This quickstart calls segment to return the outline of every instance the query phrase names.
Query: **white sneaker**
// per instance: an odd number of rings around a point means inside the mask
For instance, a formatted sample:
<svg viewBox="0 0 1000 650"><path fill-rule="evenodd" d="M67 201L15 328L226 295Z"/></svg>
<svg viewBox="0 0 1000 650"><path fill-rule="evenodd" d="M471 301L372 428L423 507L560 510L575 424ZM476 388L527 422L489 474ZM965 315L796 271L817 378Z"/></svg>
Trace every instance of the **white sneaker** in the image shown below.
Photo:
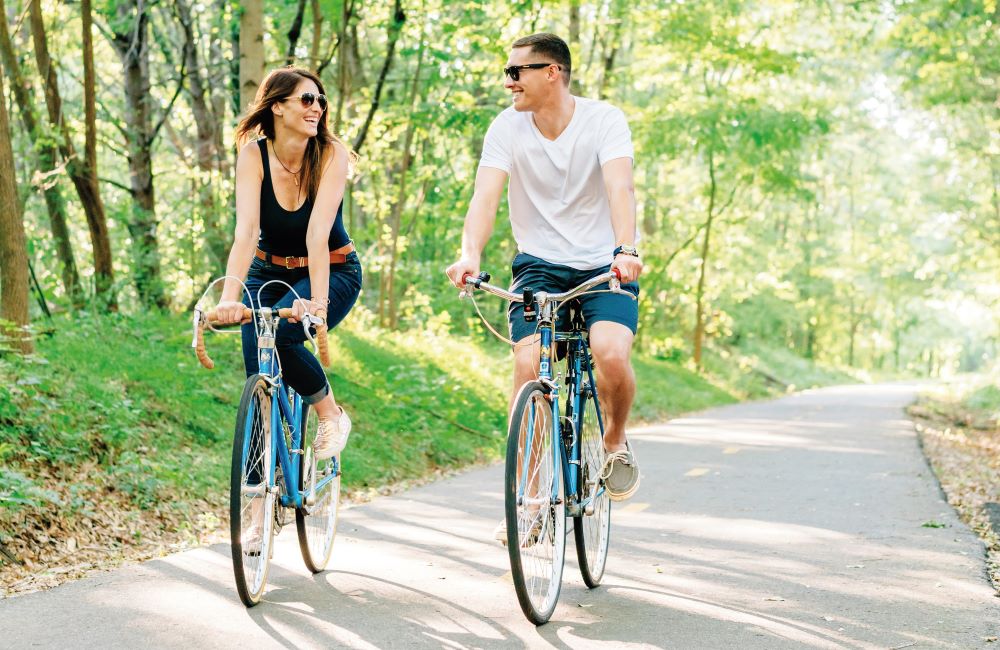
<svg viewBox="0 0 1000 650"><path fill-rule="evenodd" d="M319 419L317 434L313 446L313 451L317 460L328 459L340 453L346 446L352 427L351 420L342 407L340 416L335 419Z"/></svg>
<svg viewBox="0 0 1000 650"><path fill-rule="evenodd" d="M255 556L260 555L263 538L263 531L259 526L253 525L245 533L241 541L243 553L249 556Z"/></svg>
<svg viewBox="0 0 1000 650"><path fill-rule="evenodd" d="M521 541L521 548L528 548L534 546L538 541L542 533L542 518L536 514L534 515L531 523L531 527L526 537ZM494 530L494 539L502 545L506 547L508 542L507 534L506 519L503 519Z"/></svg>

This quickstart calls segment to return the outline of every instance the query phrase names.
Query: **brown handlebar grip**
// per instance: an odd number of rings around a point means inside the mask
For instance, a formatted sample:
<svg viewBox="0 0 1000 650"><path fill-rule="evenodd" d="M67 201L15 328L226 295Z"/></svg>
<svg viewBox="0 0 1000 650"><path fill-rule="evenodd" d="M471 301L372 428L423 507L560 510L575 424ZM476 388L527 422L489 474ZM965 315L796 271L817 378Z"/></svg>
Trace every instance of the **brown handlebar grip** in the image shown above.
<svg viewBox="0 0 1000 650"><path fill-rule="evenodd" d="M197 358L203 367L210 370L214 368L214 361L208 356L205 344L204 337L205 321L203 320L198 323L196 330L196 345L195 350Z"/></svg>
<svg viewBox="0 0 1000 650"><path fill-rule="evenodd" d="M199 322L195 334L196 338L195 353L201 365L210 370L214 368L214 362L208 355L205 343L204 334L206 324L218 325L231 323L220 323L217 318L216 310L209 310ZM319 336L319 328L322 327L322 336L319 343L321 360L324 365L329 366L329 357L327 348L326 333L327 329L325 324L316 328ZM293 308L282 308L277 311L279 318L290 319L293 314ZM243 323L251 320L254 312L248 307L244 307L243 314Z"/></svg>
<svg viewBox="0 0 1000 650"><path fill-rule="evenodd" d="M330 367L330 360L328 340L328 328L325 319L325 313L324 315L324 322L320 324L316 325L316 338L321 365L325 367Z"/></svg>
<svg viewBox="0 0 1000 650"><path fill-rule="evenodd" d="M223 324L218 321L215 309L207 311L205 315L208 322L213 325ZM293 308L282 308L277 311L279 317L287 319L291 317L293 313ZM249 322L253 316L252 310L248 307L244 307L242 322ZM234 324L232 323L224 323L227 324Z"/></svg>

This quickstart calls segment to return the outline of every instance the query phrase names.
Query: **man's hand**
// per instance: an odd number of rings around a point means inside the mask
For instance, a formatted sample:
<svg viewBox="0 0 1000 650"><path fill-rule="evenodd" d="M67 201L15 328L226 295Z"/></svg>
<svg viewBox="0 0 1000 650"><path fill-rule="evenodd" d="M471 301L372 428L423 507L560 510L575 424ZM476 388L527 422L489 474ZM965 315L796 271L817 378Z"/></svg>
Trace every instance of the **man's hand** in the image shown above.
<svg viewBox="0 0 1000 650"><path fill-rule="evenodd" d="M611 270L618 269L622 283L637 281L643 270L643 265L639 258L635 256L620 253L615 257L611 266Z"/></svg>
<svg viewBox="0 0 1000 650"><path fill-rule="evenodd" d="M464 257L446 268L446 273L454 285L460 289L465 289L465 285L464 278L468 275L476 276L480 273L479 260L472 260Z"/></svg>

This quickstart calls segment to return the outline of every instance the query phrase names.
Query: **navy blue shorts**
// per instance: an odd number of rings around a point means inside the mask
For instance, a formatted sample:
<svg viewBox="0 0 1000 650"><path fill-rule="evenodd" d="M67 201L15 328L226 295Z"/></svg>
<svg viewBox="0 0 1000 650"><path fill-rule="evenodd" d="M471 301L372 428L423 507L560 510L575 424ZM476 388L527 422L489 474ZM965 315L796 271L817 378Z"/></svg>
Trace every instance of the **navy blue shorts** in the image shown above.
<svg viewBox="0 0 1000 650"><path fill-rule="evenodd" d="M528 286L535 291L562 292L572 289L587 280L608 271L611 265L588 270L579 270L571 267L555 264L525 253L518 253L512 263L512 274L513 280L510 291L518 293ZM595 322L606 321L619 323L629 328L634 335L637 331L638 319L638 301L621 294L588 292L578 297L582 307L583 318L589 329ZM511 340L516 342L534 334L537 329L538 322L529 323L523 319L523 303L513 302L508 309ZM568 309L560 307L556 327L561 330L568 329L567 315ZM622 288L639 297L639 286L637 282L622 284ZM595 287L593 291L606 290L610 287L605 283Z"/></svg>

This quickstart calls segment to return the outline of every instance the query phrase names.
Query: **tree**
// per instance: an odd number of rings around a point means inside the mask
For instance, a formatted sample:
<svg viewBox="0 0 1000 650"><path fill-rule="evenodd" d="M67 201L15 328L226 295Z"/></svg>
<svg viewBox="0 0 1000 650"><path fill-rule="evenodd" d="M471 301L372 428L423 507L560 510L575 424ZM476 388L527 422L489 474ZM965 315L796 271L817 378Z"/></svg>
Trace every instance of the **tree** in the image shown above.
<svg viewBox="0 0 1000 650"><path fill-rule="evenodd" d="M51 138L45 137L39 124L32 98L11 41L4 0L0 0L0 51L25 132L29 135L38 161L39 173L43 179L58 173L57 161L59 157L57 146ZM57 181L47 180L42 182L42 192L45 201L51 229L61 267L61 273L64 290L72 305L78 308L83 306L84 296L71 241L66 205Z"/></svg>
<svg viewBox="0 0 1000 650"><path fill-rule="evenodd" d="M111 249L105 212L98 185L96 168L92 167L86 158L81 160L76 154L65 121L55 67L48 52L47 38L39 0L29 0L29 17L37 67L44 83L46 104L50 124L55 134L58 147L86 215L94 255L95 297L99 305L117 311L117 299L115 291ZM83 55L84 65L92 65L93 55L90 24L90 1L86 0L83 4ZM84 125L87 132L94 133L96 126L92 121ZM84 90L89 96L93 96L93 84Z"/></svg>
<svg viewBox="0 0 1000 650"><path fill-rule="evenodd" d="M26 329L28 322L28 255L23 221L15 180L15 168L4 89L4 76L0 73L0 331L14 349L24 353L31 353L33 346Z"/></svg>
<svg viewBox="0 0 1000 650"><path fill-rule="evenodd" d="M240 104L238 113L244 112L253 101L265 74L265 58L263 12L262 0L251 0L242 3L239 18L239 88Z"/></svg>
<svg viewBox="0 0 1000 650"><path fill-rule="evenodd" d="M132 202L132 210L127 224L133 247L133 277L140 301L144 306L165 309L169 303L162 281L157 226L152 160L152 146L180 90L180 85L157 124L152 124L152 97L150 85L148 27L149 23L149 7L143 0L119 1L111 18L111 42L121 61L123 72L126 105L124 138L127 146Z"/></svg>

